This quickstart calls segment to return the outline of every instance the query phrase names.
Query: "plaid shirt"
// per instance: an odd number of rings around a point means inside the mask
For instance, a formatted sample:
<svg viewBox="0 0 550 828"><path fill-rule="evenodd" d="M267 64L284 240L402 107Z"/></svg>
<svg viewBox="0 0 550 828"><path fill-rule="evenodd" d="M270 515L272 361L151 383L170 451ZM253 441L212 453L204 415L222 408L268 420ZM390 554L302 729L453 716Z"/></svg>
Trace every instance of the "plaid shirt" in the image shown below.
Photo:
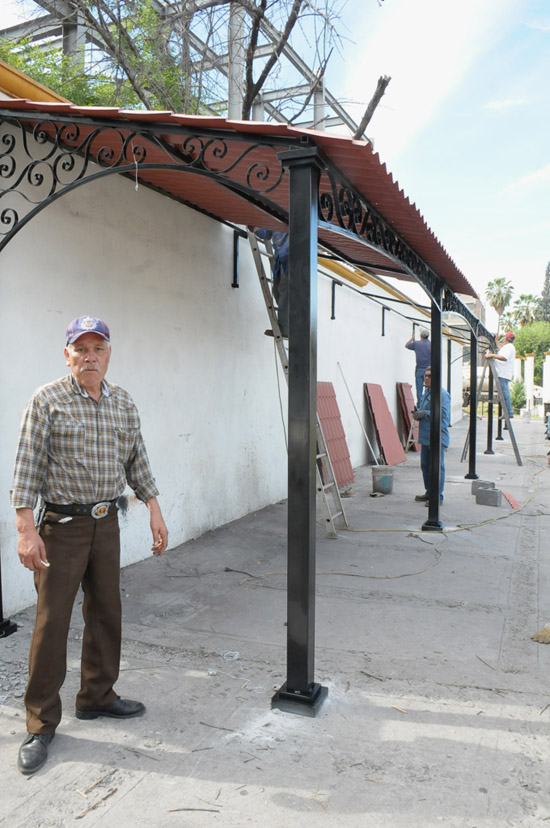
<svg viewBox="0 0 550 828"><path fill-rule="evenodd" d="M70 374L38 389L26 405L23 415L16 458L11 503L14 508L35 508L39 494L46 501L58 504L89 503L114 499L122 494L127 483L143 502L158 494L141 433L138 411L130 395L123 389L104 380L100 400L96 403Z"/></svg>

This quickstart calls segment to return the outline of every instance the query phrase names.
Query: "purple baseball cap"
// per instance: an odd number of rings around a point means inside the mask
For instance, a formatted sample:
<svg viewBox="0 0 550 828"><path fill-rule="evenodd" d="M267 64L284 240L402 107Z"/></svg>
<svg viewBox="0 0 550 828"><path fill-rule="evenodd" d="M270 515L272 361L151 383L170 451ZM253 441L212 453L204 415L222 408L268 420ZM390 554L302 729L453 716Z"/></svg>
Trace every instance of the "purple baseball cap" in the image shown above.
<svg viewBox="0 0 550 828"><path fill-rule="evenodd" d="M88 316L81 316L70 322L66 330L66 345L72 344L81 336L87 333L95 333L100 335L108 342L110 342L110 332L106 323L96 317Z"/></svg>

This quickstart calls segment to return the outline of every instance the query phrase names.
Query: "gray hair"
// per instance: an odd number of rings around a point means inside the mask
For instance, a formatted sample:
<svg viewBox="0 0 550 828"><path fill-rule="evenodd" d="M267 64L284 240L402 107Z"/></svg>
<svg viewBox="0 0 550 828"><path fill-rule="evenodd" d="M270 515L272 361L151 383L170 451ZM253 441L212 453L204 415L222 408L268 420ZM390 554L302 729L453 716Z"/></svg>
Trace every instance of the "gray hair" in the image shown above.
<svg viewBox="0 0 550 828"><path fill-rule="evenodd" d="M420 337L423 339L425 339L429 337L429 332L425 329L421 329L420 333Z"/></svg>

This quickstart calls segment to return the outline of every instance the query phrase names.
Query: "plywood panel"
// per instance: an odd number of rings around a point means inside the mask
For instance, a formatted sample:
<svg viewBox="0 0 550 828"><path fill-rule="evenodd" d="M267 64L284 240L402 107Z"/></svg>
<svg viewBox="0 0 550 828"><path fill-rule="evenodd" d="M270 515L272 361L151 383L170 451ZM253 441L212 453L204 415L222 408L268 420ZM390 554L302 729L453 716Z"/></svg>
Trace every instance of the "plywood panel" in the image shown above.
<svg viewBox="0 0 550 828"><path fill-rule="evenodd" d="M364 389L368 405L376 431L378 444L384 457L386 465L395 465L407 459L396 428L392 418L381 386L373 383L364 383Z"/></svg>

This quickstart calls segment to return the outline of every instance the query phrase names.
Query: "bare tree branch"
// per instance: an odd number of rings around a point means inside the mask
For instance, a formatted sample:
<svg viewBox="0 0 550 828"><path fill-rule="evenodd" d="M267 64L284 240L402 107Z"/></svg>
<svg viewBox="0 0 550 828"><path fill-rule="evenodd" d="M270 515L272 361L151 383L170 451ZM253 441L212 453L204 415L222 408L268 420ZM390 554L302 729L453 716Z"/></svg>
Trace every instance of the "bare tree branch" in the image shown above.
<svg viewBox="0 0 550 828"><path fill-rule="evenodd" d="M381 76L378 80L376 89L368 105L358 128L353 137L357 140L362 138L368 125L388 85L391 80L391 76Z"/></svg>
<svg viewBox="0 0 550 828"><path fill-rule="evenodd" d="M249 120L253 102L283 50L288 41L293 28L297 21L303 0L293 0L292 7L282 34L271 55L268 59L257 81L253 83L252 76L252 63L253 57L247 52L246 63L246 74L247 80L243 103L242 114L243 120Z"/></svg>

